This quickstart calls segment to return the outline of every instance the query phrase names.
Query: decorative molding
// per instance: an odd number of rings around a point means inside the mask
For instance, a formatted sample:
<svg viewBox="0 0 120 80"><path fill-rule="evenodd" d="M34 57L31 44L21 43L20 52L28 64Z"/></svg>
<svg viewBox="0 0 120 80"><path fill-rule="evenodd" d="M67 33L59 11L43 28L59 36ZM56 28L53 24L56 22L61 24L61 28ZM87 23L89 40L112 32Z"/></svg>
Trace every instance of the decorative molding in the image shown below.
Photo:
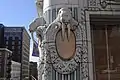
<svg viewBox="0 0 120 80"><path fill-rule="evenodd" d="M82 80L89 80L89 71L88 73L89 69L88 71L89 68L88 63L89 65L88 60L88 50L87 41L86 42L87 38L86 30L87 32L86 28L87 26L86 25L86 21L85 23L86 19L86 16L84 10L82 10L81 13L81 19L82 23L81 21L81 26L83 30L82 31L82 35L84 35L83 38L82 51L83 51L85 52L82 52L81 57L81 68L82 76Z"/></svg>
<svg viewBox="0 0 120 80"><path fill-rule="evenodd" d="M88 6L91 7L95 7L97 5L96 0L88 0Z"/></svg>

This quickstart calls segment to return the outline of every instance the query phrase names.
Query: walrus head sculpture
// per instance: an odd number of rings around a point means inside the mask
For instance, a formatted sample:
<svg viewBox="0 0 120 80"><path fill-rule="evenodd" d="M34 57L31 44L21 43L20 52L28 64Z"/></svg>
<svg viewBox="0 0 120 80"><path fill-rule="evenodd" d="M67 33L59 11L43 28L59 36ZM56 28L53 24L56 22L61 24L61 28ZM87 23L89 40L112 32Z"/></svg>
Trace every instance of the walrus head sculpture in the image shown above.
<svg viewBox="0 0 120 80"><path fill-rule="evenodd" d="M64 41L65 33L65 31L67 34L68 42L70 37L70 33L71 31L69 30L76 29L74 28L78 26L78 22L73 19L72 16L71 11L67 8L61 8L58 13L58 15L55 21L57 21L61 23L61 25L60 25L62 29L62 37ZM67 31L68 32L66 32L66 31Z"/></svg>

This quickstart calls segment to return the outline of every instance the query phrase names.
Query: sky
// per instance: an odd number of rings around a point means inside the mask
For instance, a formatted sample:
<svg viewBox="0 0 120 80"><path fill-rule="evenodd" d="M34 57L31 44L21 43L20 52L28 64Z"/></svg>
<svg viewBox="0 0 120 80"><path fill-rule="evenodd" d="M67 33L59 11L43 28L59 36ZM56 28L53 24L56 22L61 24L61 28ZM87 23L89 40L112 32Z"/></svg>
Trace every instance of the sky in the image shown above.
<svg viewBox="0 0 120 80"><path fill-rule="evenodd" d="M37 12L35 2L35 0L2 0L0 3L0 23L2 23L4 25L9 27L10 26L25 26L25 27L28 32L29 26L29 25L37 16ZM31 56L32 48L32 42L31 40L30 53L30 61L32 61L37 62L38 60L38 58L37 57L33 57Z"/></svg>

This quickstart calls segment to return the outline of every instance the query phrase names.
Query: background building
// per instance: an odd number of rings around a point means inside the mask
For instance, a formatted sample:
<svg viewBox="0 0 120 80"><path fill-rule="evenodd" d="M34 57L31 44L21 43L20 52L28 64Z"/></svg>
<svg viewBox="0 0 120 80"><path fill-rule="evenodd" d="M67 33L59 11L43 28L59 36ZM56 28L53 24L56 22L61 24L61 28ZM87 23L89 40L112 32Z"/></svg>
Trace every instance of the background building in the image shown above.
<svg viewBox="0 0 120 80"><path fill-rule="evenodd" d="M25 79L23 78L28 78L29 76L29 55L30 51L29 53L30 49L30 37L28 33L24 27L7 27L3 25L5 27L1 28L4 30L0 30L3 32L1 33L3 38L0 39L4 42L0 43L6 48L12 51L13 52L12 56L12 60L16 62L19 62L21 65L21 74L20 72L21 76L21 78L20 76L21 80Z"/></svg>
<svg viewBox="0 0 120 80"><path fill-rule="evenodd" d="M4 27L4 39L5 47L12 51L13 51L12 60L17 62L21 63L22 59L22 45L23 37L22 39L23 35L23 27Z"/></svg>
<svg viewBox="0 0 120 80"><path fill-rule="evenodd" d="M21 63L21 80L22 80L27 77L29 77L29 58L30 44L30 37L28 33L25 29L24 27L5 27L4 30L4 34L5 44L6 48L11 49L9 50L13 51L12 60L17 62Z"/></svg>
<svg viewBox="0 0 120 80"><path fill-rule="evenodd" d="M3 48L4 47L4 43L3 45L4 41L4 25L2 24L0 24L0 48Z"/></svg>
<svg viewBox="0 0 120 80"><path fill-rule="evenodd" d="M11 76L11 72L10 74L11 70L11 58L12 52L9 50L5 48L0 48L0 80L10 80Z"/></svg>
<svg viewBox="0 0 120 80"><path fill-rule="evenodd" d="M37 66L37 62L30 62L30 69L29 67L30 71L29 69L30 73L29 72L30 76L30 80L32 80L32 76L33 77L37 80L38 80L38 73Z"/></svg>
<svg viewBox="0 0 120 80"><path fill-rule="evenodd" d="M81 61L85 61L80 63L78 68L77 69L77 70L70 74L66 75L64 75L60 74L53 70L53 75L51 80L94 80L119 80L120 78L120 58L119 60L120 53L119 55L120 49L119 41L120 37L120 1L118 0L37 0L38 4L39 2L39 7L37 4L38 13L41 13L38 11L42 11L47 24L49 24L55 19L59 9L63 7L67 7L72 11L72 15L74 19L75 19L79 22L80 26L80 27L84 28L85 33L82 34L86 37L82 37L82 38L84 41L83 42L87 49L87 53L86 54L82 54L81 52ZM40 9L43 8L43 11Z"/></svg>
<svg viewBox="0 0 120 80"><path fill-rule="evenodd" d="M20 80L20 76L21 68L21 63L13 61L12 60L11 69L11 80Z"/></svg>

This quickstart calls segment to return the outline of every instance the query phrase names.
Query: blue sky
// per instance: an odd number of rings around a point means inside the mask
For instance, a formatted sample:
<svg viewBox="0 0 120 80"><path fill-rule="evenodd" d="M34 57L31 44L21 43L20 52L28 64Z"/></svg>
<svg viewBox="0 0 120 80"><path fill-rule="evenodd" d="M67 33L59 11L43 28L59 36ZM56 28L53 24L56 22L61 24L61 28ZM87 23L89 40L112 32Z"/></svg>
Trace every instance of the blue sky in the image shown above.
<svg viewBox="0 0 120 80"><path fill-rule="evenodd" d="M35 2L35 0L1 0L0 5L0 23L4 24L6 26L26 26L24 27L28 30L30 22L36 18L37 16L37 12ZM32 60L34 61L39 60L34 57L31 57L30 55L30 60ZM32 44L31 47L32 48ZM32 51L32 49L30 50Z"/></svg>
<svg viewBox="0 0 120 80"><path fill-rule="evenodd" d="M4 23L2 24L10 26L8 25L16 25L14 26L19 25L25 25L23 26L28 27L28 25L31 21L32 20L37 16L36 5L35 4L35 0L2 0L0 3L0 23Z"/></svg>

